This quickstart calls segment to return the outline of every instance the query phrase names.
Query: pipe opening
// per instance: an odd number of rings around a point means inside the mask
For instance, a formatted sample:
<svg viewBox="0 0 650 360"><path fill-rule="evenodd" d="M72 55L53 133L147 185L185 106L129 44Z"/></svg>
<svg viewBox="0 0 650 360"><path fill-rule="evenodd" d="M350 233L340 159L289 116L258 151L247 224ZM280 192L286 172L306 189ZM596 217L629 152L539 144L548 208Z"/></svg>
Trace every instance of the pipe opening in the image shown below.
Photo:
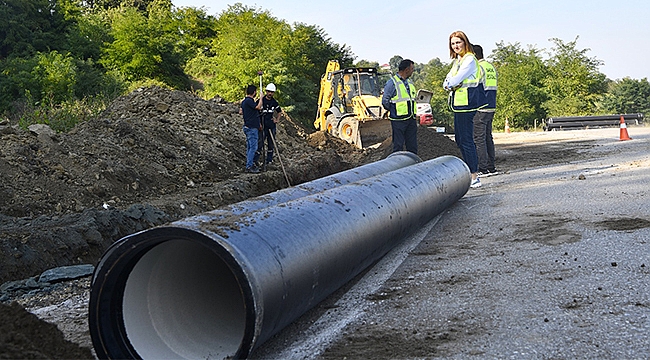
<svg viewBox="0 0 650 360"><path fill-rule="evenodd" d="M246 317L244 297L235 275L217 254L199 243L187 240L173 239L155 246L140 258L128 277L123 298L123 318L126 334L132 346L141 358L154 358L161 359L184 358L191 359L232 357L238 350L244 337Z"/></svg>

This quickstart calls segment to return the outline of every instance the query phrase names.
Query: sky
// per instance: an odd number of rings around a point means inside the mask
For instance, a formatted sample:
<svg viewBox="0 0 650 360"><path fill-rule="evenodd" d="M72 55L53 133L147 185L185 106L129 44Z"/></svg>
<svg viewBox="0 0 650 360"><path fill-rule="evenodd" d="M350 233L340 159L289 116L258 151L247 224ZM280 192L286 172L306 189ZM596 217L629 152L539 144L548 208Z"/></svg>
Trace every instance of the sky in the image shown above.
<svg viewBox="0 0 650 360"><path fill-rule="evenodd" d="M553 46L552 38L557 38L566 43L577 40L576 46L578 50L588 49L586 56L600 60L604 63L598 70L613 80L629 77L635 79L650 78L650 3L646 0L557 0L535 1L518 0L462 1L416 0L406 1L334 0L300 1L278 0L261 2L208 0L172 0L173 6L204 8L207 14L217 16L233 4L238 2L250 7L269 12L273 16L290 24L299 23L319 26L337 44L349 46L357 61L362 60L376 61L383 65L396 54L422 64L436 58L449 63L448 36L457 29L465 32L471 43L481 45L488 60L496 43L502 42L506 45L520 43L522 50L534 45L536 49L551 51Z"/></svg>

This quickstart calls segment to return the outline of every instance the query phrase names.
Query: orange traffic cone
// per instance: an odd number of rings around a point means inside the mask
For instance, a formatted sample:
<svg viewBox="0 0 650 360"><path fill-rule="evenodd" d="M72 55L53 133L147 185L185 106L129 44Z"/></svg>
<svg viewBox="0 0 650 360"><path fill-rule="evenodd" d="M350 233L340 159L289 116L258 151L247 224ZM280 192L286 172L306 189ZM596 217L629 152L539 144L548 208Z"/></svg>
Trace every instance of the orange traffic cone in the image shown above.
<svg viewBox="0 0 650 360"><path fill-rule="evenodd" d="M510 133L510 129L508 121L508 119L505 119L505 125L504 129L505 133Z"/></svg>
<svg viewBox="0 0 650 360"><path fill-rule="evenodd" d="M624 116L621 116L620 119L620 141L627 140L631 140L631 139L628 134L627 129L626 122L625 124Z"/></svg>

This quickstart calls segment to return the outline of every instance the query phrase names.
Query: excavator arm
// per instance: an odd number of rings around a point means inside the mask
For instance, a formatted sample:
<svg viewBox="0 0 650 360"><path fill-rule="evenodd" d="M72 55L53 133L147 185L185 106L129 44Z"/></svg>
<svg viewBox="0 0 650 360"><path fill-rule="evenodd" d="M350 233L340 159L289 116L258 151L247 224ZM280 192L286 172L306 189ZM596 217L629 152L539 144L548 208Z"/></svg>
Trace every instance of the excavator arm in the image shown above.
<svg viewBox="0 0 650 360"><path fill-rule="evenodd" d="M340 63L336 60L330 60L328 63L325 74L322 76L320 84L320 89L318 101L318 111L314 126L317 130L326 130L327 112L332 107L333 91L332 81L334 72L340 69Z"/></svg>

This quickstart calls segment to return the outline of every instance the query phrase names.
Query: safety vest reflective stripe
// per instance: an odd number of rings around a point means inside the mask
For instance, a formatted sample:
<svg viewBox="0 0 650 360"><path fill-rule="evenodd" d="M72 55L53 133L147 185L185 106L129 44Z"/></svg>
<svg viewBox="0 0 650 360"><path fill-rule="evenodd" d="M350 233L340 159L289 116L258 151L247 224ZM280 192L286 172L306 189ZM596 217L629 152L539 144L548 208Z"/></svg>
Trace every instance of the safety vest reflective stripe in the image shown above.
<svg viewBox="0 0 650 360"><path fill-rule="evenodd" d="M415 87L411 81L407 79L408 90L403 80L396 75L392 75L391 79L395 85L396 93L390 100L391 103L395 104L396 115L398 118L390 118L393 120L404 120L407 115L415 115L416 111L416 104L415 100L416 96Z"/></svg>

